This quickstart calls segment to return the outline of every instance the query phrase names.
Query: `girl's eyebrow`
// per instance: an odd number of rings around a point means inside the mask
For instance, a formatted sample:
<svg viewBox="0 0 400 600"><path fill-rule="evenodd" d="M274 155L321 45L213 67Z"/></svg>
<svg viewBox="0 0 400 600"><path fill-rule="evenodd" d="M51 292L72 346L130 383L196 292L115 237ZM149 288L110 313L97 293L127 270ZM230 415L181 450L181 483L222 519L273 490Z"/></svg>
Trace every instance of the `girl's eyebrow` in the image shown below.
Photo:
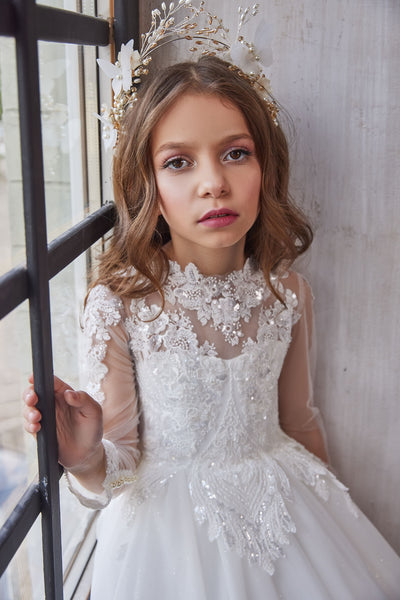
<svg viewBox="0 0 400 600"><path fill-rule="evenodd" d="M157 155L165 151L174 150L178 150L181 148L186 148L189 144L186 142L176 142L170 141L172 142L167 142L156 149L155 153L153 154Z"/></svg>
<svg viewBox="0 0 400 600"><path fill-rule="evenodd" d="M253 137L248 133L246 132L242 132L244 133L235 134L228 136L221 141L221 145L223 145L227 143L231 143L237 140L247 139L245 140L254 143Z"/></svg>
<svg viewBox="0 0 400 600"><path fill-rule="evenodd" d="M196 143L192 143L188 141L172 141L170 142L166 142L156 149L154 155L156 156L161 153L166 151L177 150L190 147L196 145ZM249 133L246 132L242 133L236 133L228 136L222 139L218 142L218 146L222 146L228 143L231 143L238 140L244 140L254 143L252 137Z"/></svg>

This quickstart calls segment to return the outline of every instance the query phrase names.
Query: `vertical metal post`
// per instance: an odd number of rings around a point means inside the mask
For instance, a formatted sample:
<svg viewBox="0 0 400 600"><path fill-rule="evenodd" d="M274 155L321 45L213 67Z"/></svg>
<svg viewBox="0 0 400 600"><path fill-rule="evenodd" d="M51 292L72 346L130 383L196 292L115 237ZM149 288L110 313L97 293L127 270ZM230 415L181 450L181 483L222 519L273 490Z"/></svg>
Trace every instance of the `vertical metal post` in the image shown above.
<svg viewBox="0 0 400 600"><path fill-rule="evenodd" d="M114 0L114 31L115 49L117 54L121 48L121 44L126 42L133 38L135 48L139 49L140 44L139 23L139 0Z"/></svg>
<svg viewBox="0 0 400 600"><path fill-rule="evenodd" d="M15 0L15 5L18 16L18 25L16 36L18 86L20 113L20 128L27 264L28 269L33 367L35 387L39 397L39 407L42 413L42 430L38 436L39 483L41 499L45 593L47 600L63 600L63 590L61 541L57 449L53 381L50 310L48 274L47 241L44 180L40 109L38 47L35 24L36 18L34 0Z"/></svg>

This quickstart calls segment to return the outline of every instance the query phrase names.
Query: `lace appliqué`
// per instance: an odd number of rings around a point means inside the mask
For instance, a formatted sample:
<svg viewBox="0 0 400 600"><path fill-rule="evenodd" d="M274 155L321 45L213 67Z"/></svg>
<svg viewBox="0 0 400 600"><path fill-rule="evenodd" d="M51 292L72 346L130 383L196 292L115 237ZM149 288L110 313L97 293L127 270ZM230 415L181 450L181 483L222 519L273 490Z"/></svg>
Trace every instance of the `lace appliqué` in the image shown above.
<svg viewBox="0 0 400 600"><path fill-rule="evenodd" d="M275 569L273 561L284 555L283 547L289 543L289 534L295 532L296 528L286 506L286 501L291 497L290 484L282 468L266 455L261 459L247 459L239 465L229 464L225 466L212 461L201 467L191 481L190 491L195 507L195 515L200 524L207 522L210 541L220 537L228 550L234 550L241 556L247 558L249 562L260 566L272 575Z"/></svg>
<svg viewBox="0 0 400 600"><path fill-rule="evenodd" d="M107 343L110 339L109 327L118 325L121 320L121 316L123 309L123 304L121 300L110 292L106 286L99 285L92 289L89 295L83 318L83 323L85 351L84 355L86 359L85 371L88 377L88 381L85 387L90 395L100 403L104 402L104 394L101 389L101 384L108 370L104 362L107 350Z"/></svg>
<svg viewBox="0 0 400 600"><path fill-rule="evenodd" d="M357 519L359 515L359 509L353 501L346 486L340 482L326 466L325 464L292 439L290 437L287 442L275 449L273 454L276 459L287 468L300 480L310 487L314 488L317 495L325 501L329 500L330 488L332 485L342 492L347 507L351 514Z"/></svg>
<svg viewBox="0 0 400 600"><path fill-rule="evenodd" d="M280 463L284 465L287 472L291 472L302 482L315 490L316 494L324 501L328 501L332 488L336 487L340 491L345 505L352 515L357 518L359 513L346 488L324 465L302 447L289 442L276 451L253 458L248 458L237 463L229 461L225 464L211 460L196 467L190 482L190 489L197 521L201 524L207 523L210 542L219 537L228 550L235 551L251 563L256 564L272 575L275 570L275 560L285 555L284 547L290 543L290 534L296 533L296 526L286 505L292 501L292 494L289 480Z"/></svg>
<svg viewBox="0 0 400 600"><path fill-rule="evenodd" d="M132 301L130 307L131 317L126 320L126 327L130 337L130 345L132 353L141 353L143 357L148 357L159 351L173 352L180 350L198 353L209 356L216 356L215 346L207 341L200 346L191 321L187 315L180 309L159 314L159 305L147 305L145 299L137 301Z"/></svg>
<svg viewBox="0 0 400 600"><path fill-rule="evenodd" d="M269 295L269 291L265 284L264 278L261 272L253 267L249 258L241 271L234 271L225 277L210 276L206 277L202 275L194 264L187 265L183 273L177 263L170 262L170 276L165 289L165 298L172 304L179 303L184 309L197 311L197 317L201 324L206 325L209 321L216 331L220 331L224 337L225 341L232 345L237 345L243 336L241 325L241 320L247 323L251 315L251 309L261 304Z"/></svg>

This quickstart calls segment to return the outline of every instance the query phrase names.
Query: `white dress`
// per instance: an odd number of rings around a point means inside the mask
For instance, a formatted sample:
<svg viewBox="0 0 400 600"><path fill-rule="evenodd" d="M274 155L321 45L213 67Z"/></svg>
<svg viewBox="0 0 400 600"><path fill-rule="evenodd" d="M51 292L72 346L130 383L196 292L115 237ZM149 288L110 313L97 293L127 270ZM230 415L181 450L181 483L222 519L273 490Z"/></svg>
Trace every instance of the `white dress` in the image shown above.
<svg viewBox="0 0 400 600"><path fill-rule="evenodd" d="M162 312L160 296L155 293L141 300L123 301L101 285L90 292L83 323L89 346L89 392L103 405L107 474L102 495L88 493L70 476L70 487L87 506L103 508L99 524L91 600L376 600L400 598L400 559L365 516L355 507L346 489L322 463L287 434L313 430L318 427L318 412L312 404L311 367L313 329L311 292L305 281L293 271L273 280L285 303L285 307L270 291L260 273L248 258L243 269L222 277L205 277L191 264L183 271L172 261L165 291L165 306Z"/></svg>

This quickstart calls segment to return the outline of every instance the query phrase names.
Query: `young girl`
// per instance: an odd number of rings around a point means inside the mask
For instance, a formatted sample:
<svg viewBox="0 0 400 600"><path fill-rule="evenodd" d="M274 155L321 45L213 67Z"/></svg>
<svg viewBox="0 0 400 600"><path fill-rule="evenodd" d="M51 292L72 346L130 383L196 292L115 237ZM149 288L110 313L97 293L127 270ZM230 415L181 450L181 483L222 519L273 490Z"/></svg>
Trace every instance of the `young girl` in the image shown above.
<svg viewBox="0 0 400 600"><path fill-rule="evenodd" d="M194 63L181 63L163 71L139 96L138 102L127 113L114 158L114 180L118 219L109 248L103 258L97 282L88 295L83 324L88 343L89 394L73 391L59 379L55 380L59 454L73 492L87 506L104 509L100 517L91 599L96 600L278 600L375 600L400 598L400 560L364 515L353 505L344 486L330 472L317 409L313 407L311 380L313 341L312 294L306 281L289 266L309 246L312 235L306 220L288 198L288 153L285 139L271 108L243 74L218 58L207 56ZM41 428L33 385L25 393L26 430L34 434Z"/></svg>

